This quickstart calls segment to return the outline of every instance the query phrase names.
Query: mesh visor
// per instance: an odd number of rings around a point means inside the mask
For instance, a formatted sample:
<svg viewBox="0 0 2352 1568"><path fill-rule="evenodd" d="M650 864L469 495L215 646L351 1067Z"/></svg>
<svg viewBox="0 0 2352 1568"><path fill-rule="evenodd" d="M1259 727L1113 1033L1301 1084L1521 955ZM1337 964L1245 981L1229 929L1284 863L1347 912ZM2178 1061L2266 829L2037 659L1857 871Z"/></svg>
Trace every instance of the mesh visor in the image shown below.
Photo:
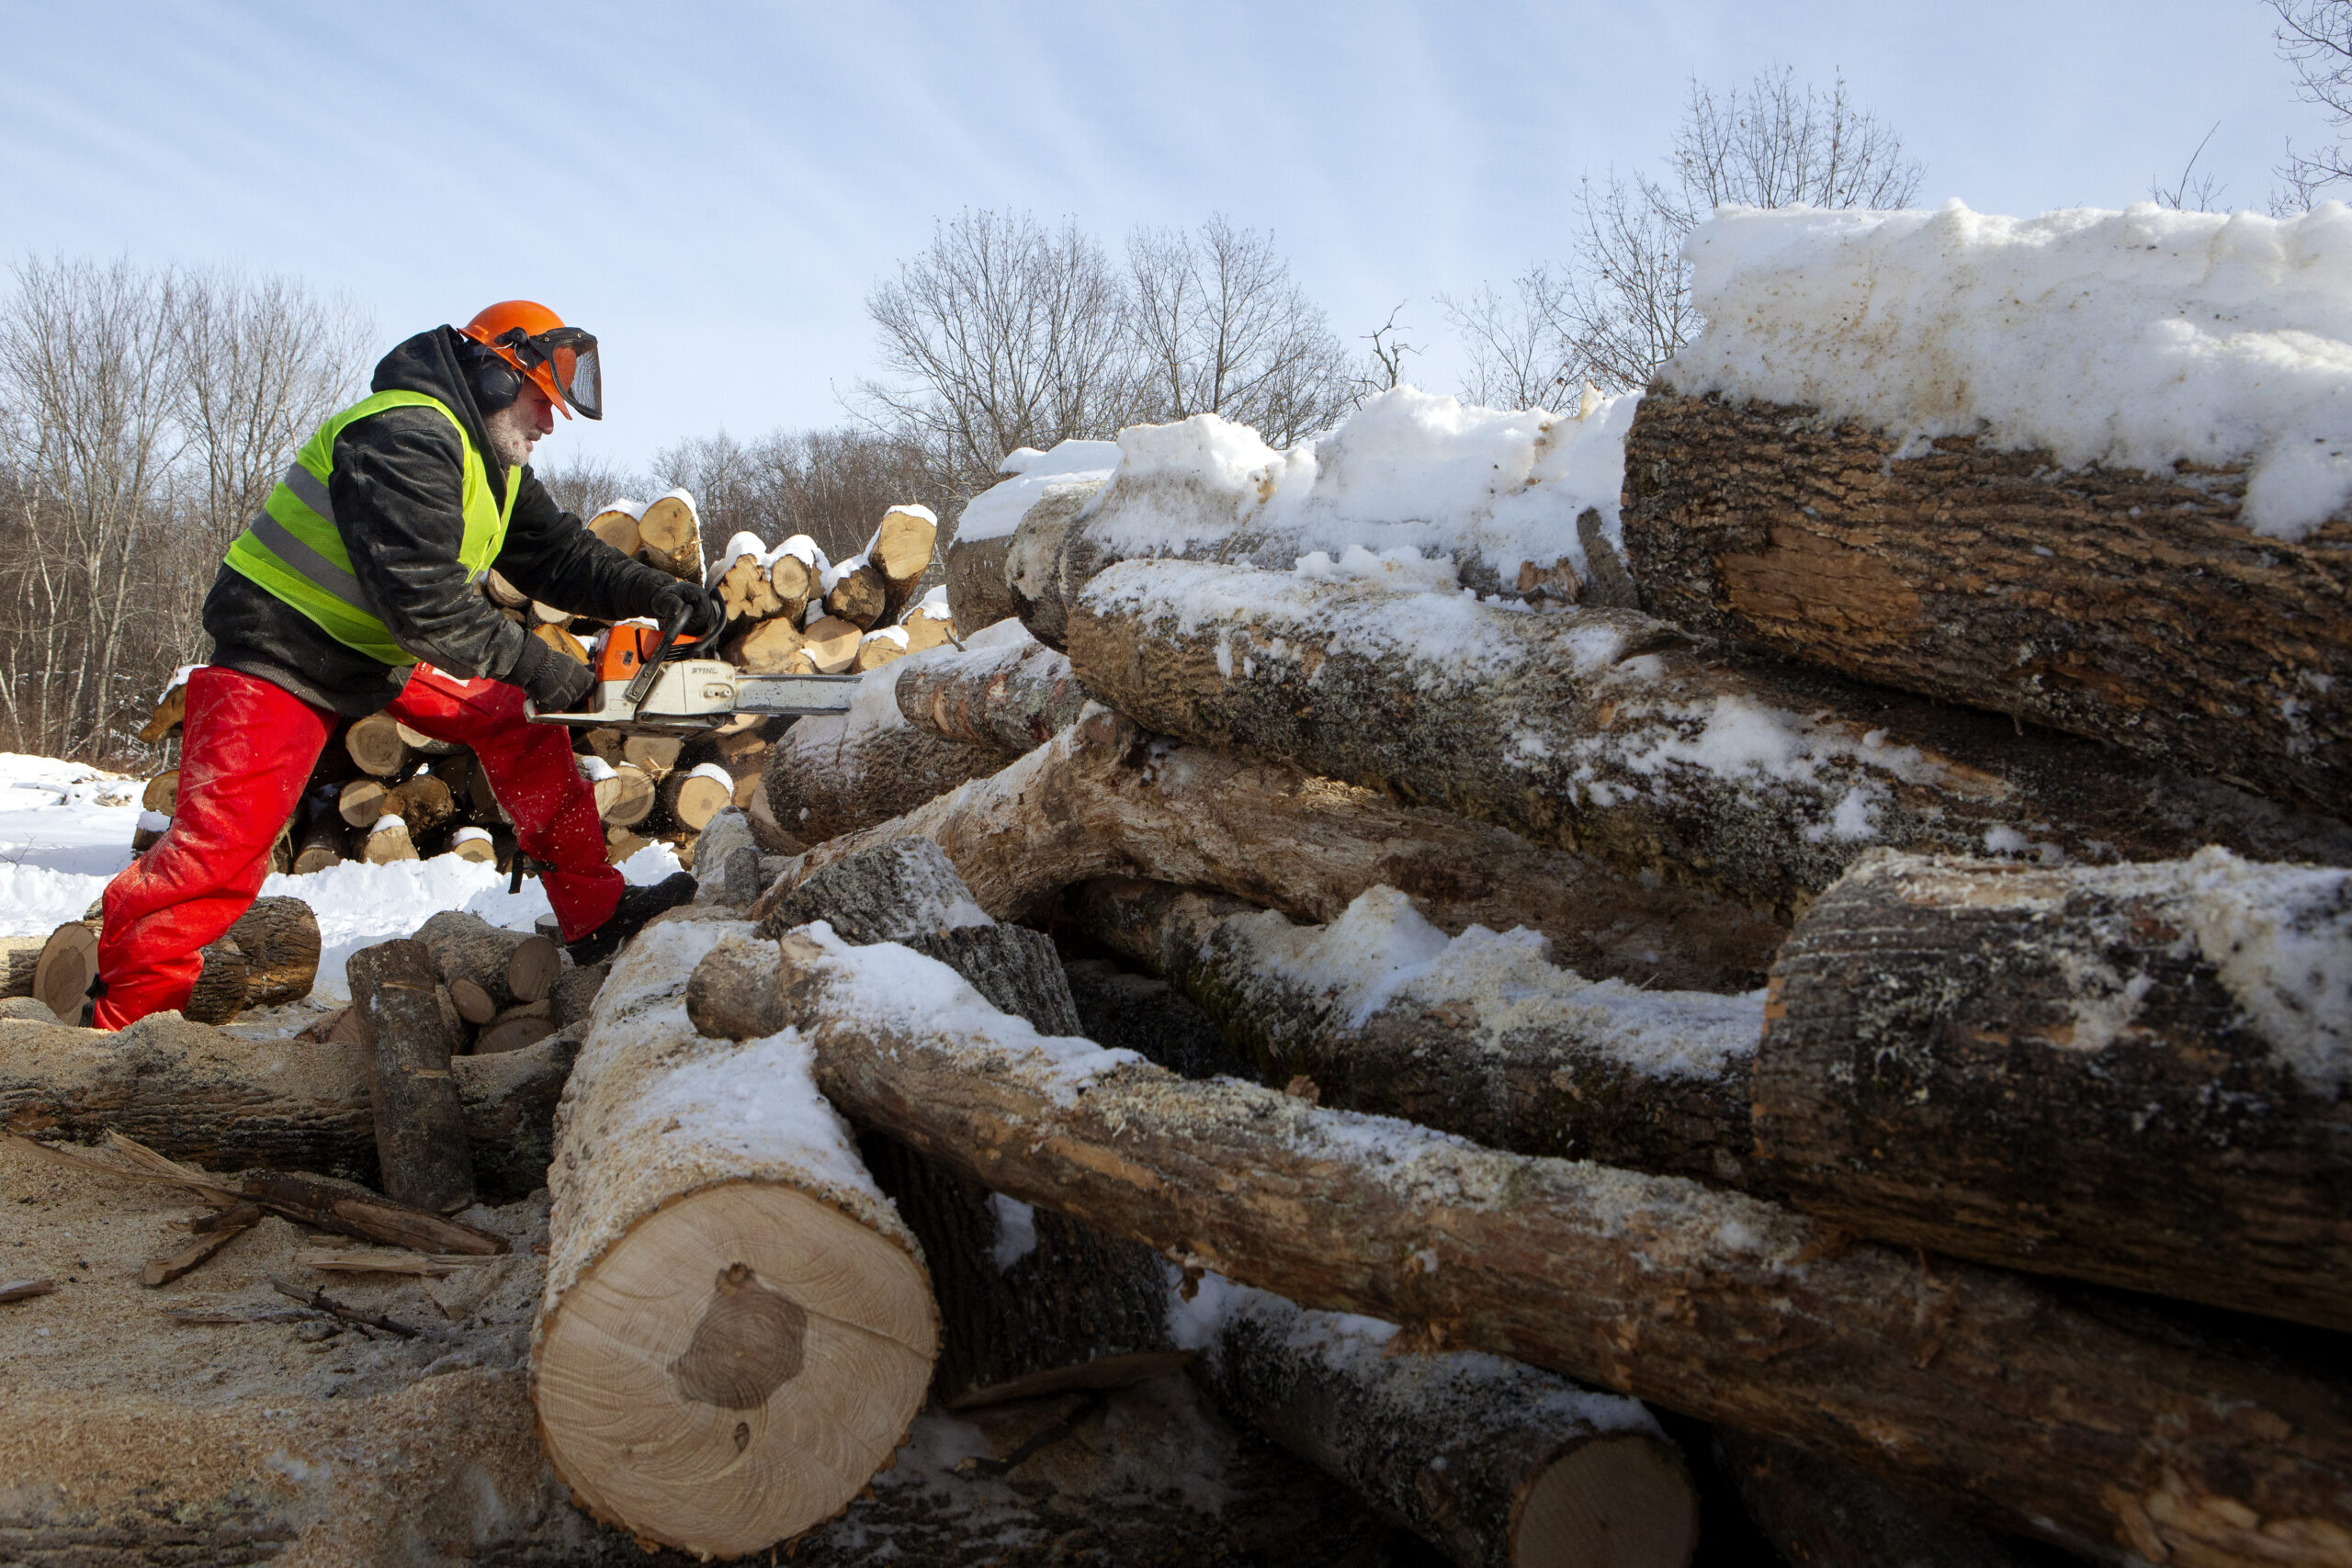
<svg viewBox="0 0 2352 1568"><path fill-rule="evenodd" d="M600 355L596 337L581 329L563 326L522 341L514 346L528 367L547 367L564 401L582 416L594 421L602 418Z"/></svg>

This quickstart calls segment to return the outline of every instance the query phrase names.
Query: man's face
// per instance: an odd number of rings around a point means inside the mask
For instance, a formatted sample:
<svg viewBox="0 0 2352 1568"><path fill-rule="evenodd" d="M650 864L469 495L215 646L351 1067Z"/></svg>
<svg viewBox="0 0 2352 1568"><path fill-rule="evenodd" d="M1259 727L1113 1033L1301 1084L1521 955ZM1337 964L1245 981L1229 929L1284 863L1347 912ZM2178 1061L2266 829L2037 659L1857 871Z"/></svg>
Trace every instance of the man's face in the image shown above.
<svg viewBox="0 0 2352 1568"><path fill-rule="evenodd" d="M553 430L555 415L551 401L535 383L526 380L521 393L512 405L487 417L486 432L502 459L510 467L519 467L529 462L537 441Z"/></svg>

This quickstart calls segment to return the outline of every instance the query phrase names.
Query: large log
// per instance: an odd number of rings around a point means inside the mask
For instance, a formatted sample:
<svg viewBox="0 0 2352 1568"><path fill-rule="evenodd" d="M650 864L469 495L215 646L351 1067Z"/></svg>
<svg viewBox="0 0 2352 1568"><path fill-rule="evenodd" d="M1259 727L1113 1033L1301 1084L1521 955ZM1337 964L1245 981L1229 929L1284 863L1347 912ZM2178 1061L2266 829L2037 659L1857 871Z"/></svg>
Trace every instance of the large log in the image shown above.
<svg viewBox="0 0 2352 1568"><path fill-rule="evenodd" d="M352 997L369 1065L369 1083L383 1190L399 1202L434 1213L452 1213L473 1202L475 1191L462 1108L450 1070L451 1060L464 1051L464 1027L425 943L405 938L359 950L346 961Z"/></svg>
<svg viewBox="0 0 2352 1568"><path fill-rule="evenodd" d="M1650 612L1696 631L1740 639L1860 678L2020 716L2199 770L2320 811L2342 811L2352 779L2352 521L2332 520L2298 543L2256 534L2241 522L2245 471L2178 466L2174 473L2061 467L2047 451L2003 450L1977 436L1947 437L1912 454L1894 436L1803 408L1657 391L1641 400L1626 443L1624 547Z"/></svg>
<svg viewBox="0 0 2352 1568"><path fill-rule="evenodd" d="M548 1459L583 1508L642 1539L716 1556L762 1551L839 1512L891 1457L922 1401L936 1349L936 1314L914 1241L858 1161L847 1130L810 1085L806 1042L781 1034L737 1047L695 1035L676 1002L695 963L739 923L672 919L647 928L616 961L565 1100L553 1165L548 1281L532 1337L532 1389Z"/></svg>
<svg viewBox="0 0 2352 1568"><path fill-rule="evenodd" d="M1755 1084L1758 1150L1799 1206L1871 1235L1944 1252L2343 1329L2352 1327L2352 873L2249 863L2211 848L2184 863L2052 871L1887 854L1868 860L1815 907L1775 964Z"/></svg>
<svg viewBox="0 0 2352 1568"><path fill-rule="evenodd" d="M1599 1562L1678 1568L1689 1562L1699 1534L1698 1501L1683 1460L1639 1401L1594 1393L1526 1364L1478 1353L1403 1353L1395 1325L1304 1309L1265 1292L1211 1280L1177 1316L1178 1338L1201 1345L1204 1377L1224 1407L1339 1478L1440 1548L1461 1568L1562 1568Z"/></svg>
<svg viewBox="0 0 2352 1568"><path fill-rule="evenodd" d="M1363 1314L1526 1361L1730 1426L1785 1438L1904 1483L1972 1496L2013 1526L2104 1558L2249 1564L2339 1561L2352 1495L2352 1386L2335 1359L2229 1339L2228 1331L2121 1302L2074 1299L2022 1276L1865 1244L1771 1203L1674 1179L1492 1151L1404 1122L1311 1107L1297 1098L1229 1079L1193 1082L1087 1042L1044 1037L966 994L945 969L892 944L854 948L812 926L778 940L775 1008L814 1045L817 1083L832 1104L1004 1193L1160 1247L1182 1264L1281 1293L1302 1306Z"/></svg>
<svg viewBox="0 0 2352 1568"><path fill-rule="evenodd" d="M893 671L881 671L861 682L848 714L802 718L771 749L763 767L764 786L775 819L807 843L816 843L887 821L969 780L989 775L1003 765L1004 754L994 747L971 744L904 718L892 696Z"/></svg>
<svg viewBox="0 0 2352 1568"><path fill-rule="evenodd" d="M1785 1562L1820 1568L2048 1568L2046 1551L1994 1534L1962 1520L1922 1507L1873 1478L1787 1443L1723 1428L1715 1440L1748 1516Z"/></svg>
<svg viewBox="0 0 2352 1568"><path fill-rule="evenodd" d="M153 1015L115 1034L16 1021L0 1022L0 1127L29 1136L87 1142L119 1131L168 1156L218 1171L262 1168L317 1171L373 1184L379 1176L364 1047L333 1040L290 1047L280 1040L255 1041L168 1013ZM544 1183L554 1112L576 1043L560 1035L522 1052L485 1058L460 1056L450 1064L479 1182L492 1201L513 1201Z"/></svg>
<svg viewBox="0 0 2352 1568"><path fill-rule="evenodd" d="M1550 937L1560 962L1590 977L1625 977L1680 989L1746 990L1759 985L1785 928L1705 892L1633 877L1441 811L1398 806L1378 793L1194 747L1161 747L1136 726L1098 706L1042 748L896 819L816 847L788 862L753 912L764 916L805 877L877 843L928 836L944 849L981 907L997 919L1022 919L1061 889L1095 877L1122 874L1218 889L1306 920L1330 920L1368 887L1384 884L1402 889L1429 920L1452 934L1476 922L1498 931L1523 924Z"/></svg>
<svg viewBox="0 0 2352 1568"><path fill-rule="evenodd" d="M1968 854L2006 845L2089 863L2177 857L2210 840L2260 858L2352 863L2352 828L2328 818L2300 818L2224 785L2200 783L2075 738L2013 730L2009 721L1703 647L1665 624L1617 609L1528 614L1465 600L1225 567L1157 560L1119 564L1094 580L1072 608L1068 633L1072 666L1090 691L1138 723L1196 743L1228 748L1372 786L1664 877L1687 880L1792 919L1870 846Z"/></svg>
<svg viewBox="0 0 2352 1568"><path fill-rule="evenodd" d="M926 506L901 503L888 508L866 548L866 558L884 582L887 595L882 618L893 622L901 615L931 564L937 534L937 516Z"/></svg>
<svg viewBox="0 0 2352 1568"><path fill-rule="evenodd" d="M897 678L893 691L899 712L911 723L925 726L955 740L1017 755L1048 740L1075 719L1088 699L1063 655L1026 637L1010 643L973 638L961 652L942 652L905 668Z"/></svg>
<svg viewBox="0 0 2352 1568"><path fill-rule="evenodd" d="M1449 940L1391 887L1370 888L1328 926L1295 926L1281 914L1164 885L1104 879L1084 885L1065 902L1079 927L1171 981L1204 1010L1233 1044L1250 1054L1261 1080L1281 1087L1304 1076L1326 1105L1401 1117L1505 1150L1576 1158L1754 1189L1749 1074L1764 1014L1760 999L1589 982L1548 962L1548 943L1535 932L1474 930Z"/></svg>
<svg viewBox="0 0 2352 1568"><path fill-rule="evenodd" d="M1098 958L1067 962L1065 969L1081 1026L1075 1032L1107 1045L1131 1050L1183 1077L1250 1077L1254 1070L1203 1010L1166 981ZM1073 897L1082 902L1096 885L1087 884Z"/></svg>

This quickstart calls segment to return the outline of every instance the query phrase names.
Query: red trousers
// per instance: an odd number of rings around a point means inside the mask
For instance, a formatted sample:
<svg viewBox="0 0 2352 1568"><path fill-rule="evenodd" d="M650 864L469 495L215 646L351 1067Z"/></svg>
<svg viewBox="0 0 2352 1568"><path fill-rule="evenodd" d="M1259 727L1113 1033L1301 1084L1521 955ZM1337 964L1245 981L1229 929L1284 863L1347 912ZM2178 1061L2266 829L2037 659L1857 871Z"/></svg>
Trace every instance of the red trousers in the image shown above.
<svg viewBox="0 0 2352 1568"><path fill-rule="evenodd" d="M104 895L96 1027L114 1031L147 1014L184 1007L199 975L201 947L220 938L250 907L268 873L271 849L294 811L336 716L260 678L208 665L188 678L176 811L164 838L114 879ZM541 880L568 940L592 931L611 917L625 884L610 864L592 788L576 769L566 730L526 724L520 688L487 679L468 681L420 665L388 712L413 730L472 748L496 797L514 819L518 847L548 866Z"/></svg>

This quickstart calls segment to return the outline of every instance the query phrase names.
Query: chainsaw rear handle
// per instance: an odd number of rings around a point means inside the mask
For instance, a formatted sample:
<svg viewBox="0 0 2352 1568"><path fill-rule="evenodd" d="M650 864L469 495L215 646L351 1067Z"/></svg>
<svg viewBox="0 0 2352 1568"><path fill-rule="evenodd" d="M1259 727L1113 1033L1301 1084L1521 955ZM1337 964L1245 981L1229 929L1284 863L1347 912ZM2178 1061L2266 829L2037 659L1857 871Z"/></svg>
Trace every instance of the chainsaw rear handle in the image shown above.
<svg viewBox="0 0 2352 1568"><path fill-rule="evenodd" d="M634 710L640 707L650 693L663 662L696 657L715 642L726 628L724 616L711 631L691 644L678 645L676 641L693 610L690 605L678 610L660 624L656 642L624 693L624 701Z"/></svg>

